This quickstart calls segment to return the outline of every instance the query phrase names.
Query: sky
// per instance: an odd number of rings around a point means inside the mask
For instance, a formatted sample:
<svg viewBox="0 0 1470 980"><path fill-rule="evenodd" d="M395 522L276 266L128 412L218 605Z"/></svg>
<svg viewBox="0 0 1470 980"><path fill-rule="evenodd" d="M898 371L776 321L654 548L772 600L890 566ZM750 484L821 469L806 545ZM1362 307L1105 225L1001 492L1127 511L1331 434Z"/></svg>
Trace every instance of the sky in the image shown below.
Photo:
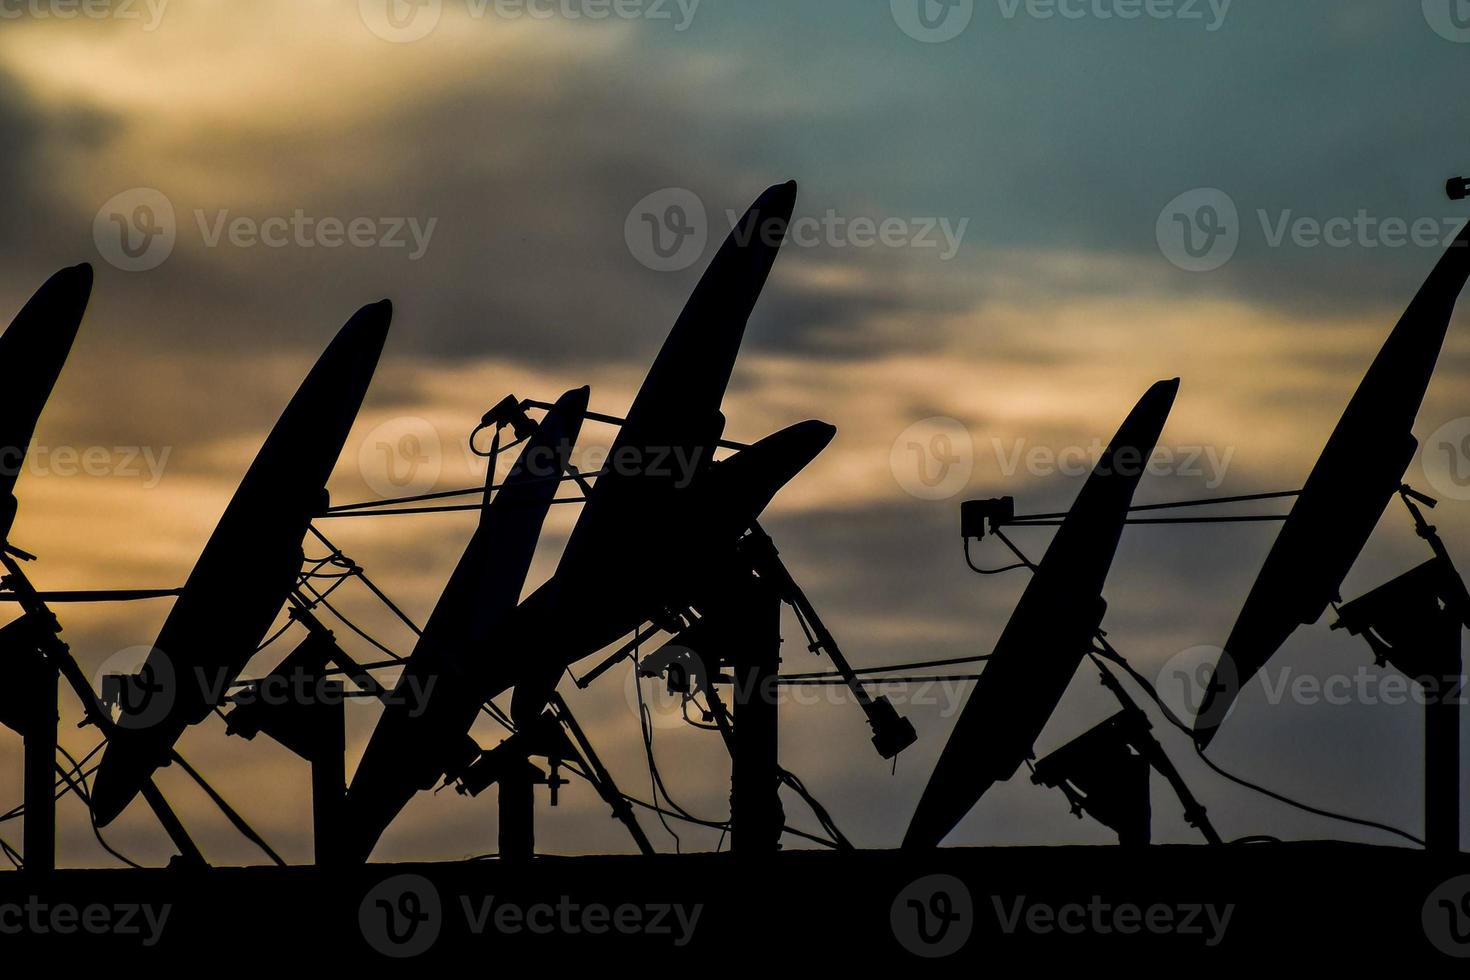
<svg viewBox="0 0 1470 980"><path fill-rule="evenodd" d="M874 666L988 653L1026 583L1023 577L978 578L966 569L957 525L961 500L1012 494L1031 513L1066 508L1097 452L1152 381L1180 376L1182 389L1139 503L1293 489L1303 480L1375 351L1468 211L1445 197L1443 181L1470 168L1463 98L1470 20L1464 0L1385 4L1363 0L900 0L390 0L0 0L1 316L8 316L58 267L88 260L98 278L81 336L34 439L12 542L41 556L32 577L44 589L178 586L272 423L333 332L362 304L390 297L397 313L384 358L329 488L336 503L471 485L485 473L465 442L482 413L509 393L544 400L589 383L595 411L622 412L731 219L772 182L799 180L798 222L751 322L725 408L730 438L748 441L810 417L838 426L834 444L776 499L765 525L855 665ZM1210 752L1226 768L1315 804L1419 830L1420 717L1361 645L1323 623L1299 630L1273 664L1272 689L1250 688ZM1128 530L1106 589L1112 643L1166 692L1224 640L1276 530L1246 526ZM956 682L887 689L921 737L892 767L872 751L860 710L837 695L795 691L781 709L783 757L860 847L895 847L970 685ZM189 732L179 748L288 859L311 855L306 766L269 740L227 738L217 717ZM472 514L335 522L324 530L421 624L473 530ZM1425 447L1406 479L1443 500L1434 517L1455 553L1470 531L1470 325L1459 313L1415 432ZM951 844L1104 843L1112 836L1021 775L991 792L949 839ZM1227 839L1257 834L1393 842L1395 838L1297 813L1219 780L1155 714L1158 735ZM422 794L383 838L376 860L451 859L495 850L494 799ZM89 675L134 668L168 612L167 602L65 608L65 636ZM624 790L649 794L631 679L621 670L569 699ZM728 813L728 773L718 738L660 715L655 746L671 794L701 817ZM631 848L588 787L540 809L539 846L560 854ZM1428 557L1395 504L1343 588L1351 599ZM177 771L159 777L211 861L261 860ZM1044 755L1112 713L1106 695L1084 668L1036 747ZM109 843L145 864L167 860L169 843L140 804L109 829ZM108 865L78 803L61 803L63 865ZM343 589L341 609L400 653L412 637L363 591ZM528 589L550 576L577 509L561 506L549 520ZM1195 841L1166 787L1155 783L1156 839ZM0 732L0 801L21 797L19 738ZM788 619L785 671L825 670ZM349 708L349 772L372 730L376 708ZM719 833L675 827L683 850L715 848ZM1344 698L1301 693L1335 677L1354 681ZM594 454L614 433L589 424L578 453ZM86 753L93 733L63 724L66 747ZM246 674L265 674L289 646L260 653ZM1016 540L1037 558L1048 532L1027 529ZM793 825L816 826L798 800L786 800ZM659 848L676 840L645 818ZM1006 559L985 541L976 560Z"/></svg>

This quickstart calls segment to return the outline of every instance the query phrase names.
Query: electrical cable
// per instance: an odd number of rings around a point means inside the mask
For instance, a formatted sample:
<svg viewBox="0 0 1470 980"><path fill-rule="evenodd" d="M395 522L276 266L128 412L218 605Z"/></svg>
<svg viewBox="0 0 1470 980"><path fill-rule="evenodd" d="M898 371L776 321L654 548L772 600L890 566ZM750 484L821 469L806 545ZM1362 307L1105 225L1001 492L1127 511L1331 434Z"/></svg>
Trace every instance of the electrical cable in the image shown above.
<svg viewBox="0 0 1470 980"><path fill-rule="evenodd" d="M1384 823L1352 816L1310 805L1250 781L1226 770L1208 757L1202 747L1194 741L1192 729L1180 720L1164 702L1151 683L1108 646L1102 654L1106 662L1115 663L1141 688L1158 707L1168 722L1189 736L1199 759L1217 775L1235 784L1295 809L1317 816L1390 834L1423 847L1425 842L1412 834Z"/></svg>

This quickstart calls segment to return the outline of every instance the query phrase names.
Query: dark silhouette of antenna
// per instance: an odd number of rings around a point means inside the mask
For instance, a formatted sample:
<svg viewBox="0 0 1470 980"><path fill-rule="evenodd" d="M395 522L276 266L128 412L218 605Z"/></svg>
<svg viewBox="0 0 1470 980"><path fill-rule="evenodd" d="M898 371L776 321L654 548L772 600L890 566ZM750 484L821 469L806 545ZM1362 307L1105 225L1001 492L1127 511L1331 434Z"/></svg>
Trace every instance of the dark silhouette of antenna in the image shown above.
<svg viewBox="0 0 1470 980"><path fill-rule="evenodd" d="M1470 196L1470 177L1454 177L1447 182L1446 191L1450 199L1458 201L1463 200Z"/></svg>
<svg viewBox="0 0 1470 980"><path fill-rule="evenodd" d="M1101 595L1137 487L1167 419L1179 387L1178 379L1154 384L1129 415L1087 481L1030 582L960 716L913 815L903 844L907 849L938 846L995 782L1009 779L1034 752L1034 744L1085 656L1090 652L1107 607Z"/></svg>
<svg viewBox="0 0 1470 980"><path fill-rule="evenodd" d="M0 386L0 474L0 541L9 535L17 507L14 491L35 427L71 349L89 300L93 282L92 266L84 264L59 271L48 280L23 307L0 339L0 363L5 369L4 384Z"/></svg>
<svg viewBox="0 0 1470 980"><path fill-rule="evenodd" d="M1436 501L1404 485L1399 494L1414 521L1418 535L1428 543L1434 556L1430 561L1338 609L1338 620L1332 626L1365 638L1379 667L1391 665L1420 685L1425 697L1424 779L1425 799L1425 847L1440 854L1457 854L1460 849L1460 701L1464 694L1464 673L1460 633L1470 625L1470 595L1436 529L1425 518L1422 507L1434 508Z"/></svg>
<svg viewBox="0 0 1470 980"><path fill-rule="evenodd" d="M1210 744L1239 692L1299 626L1316 622L1330 603L1339 601L1342 583L1394 495L1418 447L1411 431L1434 371L1458 297L1470 275L1470 228L1467 224L1438 263L1377 356L1322 453L1273 546L1237 620L1205 692L1195 724L1195 737L1201 748Z"/></svg>
<svg viewBox="0 0 1470 980"><path fill-rule="evenodd" d="M542 778L525 766L527 755L543 755L556 764L567 743L548 721L566 713L553 696L557 682L568 667L651 622L683 628L679 600L702 575L723 540L731 551L771 498L830 438L831 429L812 422L716 463L725 423L720 409L747 322L779 251L795 204L796 185L770 187L743 216L712 261L656 359L626 418L596 416L621 427L608 456L611 465L591 483L574 471L587 500L554 577L520 604L496 632L500 651L489 651L473 665L475 705L514 687L511 714L517 737L483 755L465 736L473 712L436 713L433 744L365 757L347 797L356 858L365 859L384 829L413 794L445 777L473 793L499 781L502 799L516 799L515 827L527 826L527 787ZM529 851L530 831L519 831L510 842L521 855ZM514 425L517 413L507 410L485 424ZM778 785L771 758L770 797ZM755 708L748 731L761 731Z"/></svg>
<svg viewBox="0 0 1470 980"><path fill-rule="evenodd" d="M443 776L458 777L483 752L468 734L482 703L476 689L479 660L496 655L496 637L516 607L529 572L542 526L580 431L589 396L587 387L563 394L538 427L520 429L527 442L500 491L492 497L487 490L478 527L428 621L367 748L347 798L346 853L351 860L365 861L377 839L391 818L417 791L431 789ZM379 772L407 778L388 780L375 778Z"/></svg>
<svg viewBox="0 0 1470 980"><path fill-rule="evenodd" d="M33 871L48 871L55 865L55 801L51 776L56 767L59 680L64 679L80 701L87 721L107 737L115 735L116 727L62 638L60 623L47 605L48 599L35 590L20 564L36 559L7 540L17 510L13 488L37 421L58 377L87 306L93 279L90 266L81 265L54 275L22 310L0 341L0 354L13 377L0 397L0 425L7 465L3 526L5 533L0 559L5 568L4 597L19 604L23 615L0 632L6 662L16 666L9 689L0 701L0 722L21 731L25 739L26 867ZM168 803L148 778L138 787L180 853L177 860L187 864L203 864L203 858ZM178 760L237 826L248 833L249 828L182 759ZM69 774L62 780L91 806L84 775L78 783ZM78 597L63 593L64 601Z"/></svg>
<svg viewBox="0 0 1470 980"><path fill-rule="evenodd" d="M0 363L5 371L5 382L0 387L0 540L9 549L8 538L18 509L14 489L36 426L72 346L89 300L94 275L88 264L56 272L28 301L0 338ZM55 861L55 807L52 788L57 730L58 674L43 652L52 634L44 613L37 608L0 631L0 648L11 677L0 689L0 723L22 735L24 742L26 816L23 852L27 868L37 872L52 869Z"/></svg>
<svg viewBox="0 0 1470 980"><path fill-rule="evenodd" d="M104 827L121 813L156 769L171 762L172 746L187 727L203 721L217 705L219 694L238 678L295 586L304 556L301 544L313 517L327 509L326 483L342 449L376 367L392 317L392 305L386 301L363 308L342 328L297 391L250 467L199 558L141 671L115 685L122 695L120 716L97 773L91 801L98 824Z"/></svg>

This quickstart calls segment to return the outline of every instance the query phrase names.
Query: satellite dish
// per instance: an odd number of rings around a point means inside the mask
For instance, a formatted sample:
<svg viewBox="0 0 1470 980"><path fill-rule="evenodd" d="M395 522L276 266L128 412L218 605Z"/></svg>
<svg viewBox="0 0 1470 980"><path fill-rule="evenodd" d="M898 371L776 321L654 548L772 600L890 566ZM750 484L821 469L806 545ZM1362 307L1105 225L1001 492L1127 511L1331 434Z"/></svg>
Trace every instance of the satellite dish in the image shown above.
<svg viewBox="0 0 1470 980"><path fill-rule="evenodd" d="M40 415L54 387L74 341L89 300L93 281L92 266L84 264L57 271L30 299L0 337L0 368L5 374L0 389L0 542L7 537L16 514L15 485Z"/></svg>
<svg viewBox="0 0 1470 980"><path fill-rule="evenodd" d="M1041 561L962 712L917 807L903 843L906 848L937 847L995 782L1009 779L1034 752L1033 746L1091 646L1107 606L1101 594L1136 490L1171 410L1179 385L1178 379L1155 384L1132 411L1092 473Z"/></svg>
<svg viewBox="0 0 1470 980"><path fill-rule="evenodd" d="M169 762L173 745L187 727L204 720L246 665L296 583L304 556L301 543L313 517L325 510L327 482L359 410L383 348L392 315L391 303L385 301L362 308L339 332L295 394L253 462L201 554L131 690L149 692L147 697L126 705L97 772L92 801L98 825L106 826L128 805L156 769Z"/></svg>
<svg viewBox="0 0 1470 980"><path fill-rule="evenodd" d="M355 860L366 860L380 835L418 790L431 789L442 775L465 768L480 750L467 735L481 702L502 694L515 683L518 663L507 656L484 656L459 663L460 674L474 674L466 689L474 691L473 704L433 700L415 724L388 720L386 713L354 778L348 796ZM826 447L835 429L816 421L790 427L713 466L706 487L717 488L705 498L711 509L706 526L729 532L731 546L783 485ZM554 577L495 625L495 647L514 651L535 642L538 655L564 655L565 666L604 647L567 646L561 639L547 640L576 625L560 621ZM535 695L549 700L553 687ZM388 737L388 724L397 726L396 734ZM385 739L381 751L373 752L381 737ZM488 641L480 647L488 654L492 644Z"/></svg>
<svg viewBox="0 0 1470 980"><path fill-rule="evenodd" d="M446 760L472 761L479 751L467 734L482 703L474 686L475 662L496 650L493 638L520 600L544 521L554 499L587 410L589 389L585 387L564 393L531 436L498 493L486 499L477 528L428 621L375 730L347 793L348 835L352 860L364 861L386 827L417 791L431 789L446 772Z"/></svg>
<svg viewBox="0 0 1470 980"><path fill-rule="evenodd" d="M662 597L699 561L696 527L697 487L710 467L725 424L721 408L748 321L783 243L795 205L797 186L792 182L768 188L743 216L722 245L675 324L634 401L608 455L606 471L594 484L554 576L555 606L565 614L554 616L556 643L538 645L518 680L512 715L527 722L538 717L566 664L603 648L656 614Z"/></svg>
<svg viewBox="0 0 1470 980"><path fill-rule="evenodd" d="M810 420L786 428L715 464L700 482L695 510L699 517L696 523L714 546L734 541L751 528L780 491L824 451L838 433L836 427L822 421Z"/></svg>
<svg viewBox="0 0 1470 980"><path fill-rule="evenodd" d="M1341 585L1401 483L1418 445L1411 431L1434 371L1458 297L1470 275L1470 227L1466 226L1435 268L1387 340L1347 408L1288 517L1248 597L1207 686L1195 724L1195 741L1202 748L1211 742L1242 687L1265 665L1298 626L1316 622L1330 603L1339 600Z"/></svg>
<svg viewBox="0 0 1470 980"><path fill-rule="evenodd" d="M656 609L663 584L679 577L699 496L691 491L710 468L725 425L720 410L747 322L772 267L795 205L795 182L769 188L742 217L711 262L660 351L608 455L604 473L597 477L553 578L521 603L497 631L501 647L515 654L485 657L473 664L475 707L517 685L513 716L533 728L566 666L606 646L647 620ZM391 761L363 760L349 793L358 859L366 859L381 833L418 790L432 787L438 776L471 762L476 748L467 736L474 713L446 712L433 740Z"/></svg>

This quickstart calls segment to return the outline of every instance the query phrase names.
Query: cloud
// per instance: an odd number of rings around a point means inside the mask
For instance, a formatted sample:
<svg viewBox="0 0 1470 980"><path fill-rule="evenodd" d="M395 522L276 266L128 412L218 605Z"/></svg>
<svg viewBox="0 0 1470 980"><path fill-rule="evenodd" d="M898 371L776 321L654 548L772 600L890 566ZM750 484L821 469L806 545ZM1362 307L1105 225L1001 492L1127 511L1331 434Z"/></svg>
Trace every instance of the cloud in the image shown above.
<svg viewBox="0 0 1470 980"><path fill-rule="evenodd" d="M688 187L709 210L712 236L771 181L801 178L800 217L970 221L954 255L829 237L787 247L758 309L725 407L731 438L751 440L808 417L837 424L838 440L776 500L766 525L856 664L972 656L995 642L1025 579L978 580L962 564L957 501L1012 493L1026 512L1067 508L1082 478L1026 462L1032 449L1054 458L1104 442L1150 382L1180 374L1185 382L1163 444L1204 460L1205 471L1151 476L1138 495L1149 502L1297 486L1369 361L1435 256L1432 249L1270 247L1257 216L1449 216L1439 185L1469 160L1452 98L1463 54L1407 12L1319 1L1237 7L1220 31L1206 35L1181 24L1009 21L987 7L966 35L936 49L905 38L880 2L836 14L823 5L705 0L688 32L653 24L477 21L454 3L431 38L394 45L370 34L350 1L173 2L153 33L122 23L8 22L0 41L0 180L11 194L0 224L0 306L12 311L59 265L91 258L100 274L78 346L36 436L38 447L152 451L162 475L27 473L15 541L42 554L36 579L47 588L165 586L181 582L264 435L330 336L360 304L391 295L398 315L379 374L331 483L336 503L381 496L375 452L406 425L432 440L430 489L475 486L485 469L463 444L483 412L507 393L544 399L591 382L594 410L621 412L712 252L681 273L642 267L623 238L630 208L659 188ZM1114 640L1147 673L1184 648L1221 641L1271 541L1272 528L1130 529L1107 591ZM1416 743L1412 713L1247 703L1219 745L1233 766L1312 799L1412 826L1418 805L1364 774L1400 771ZM907 707L922 739L890 778L854 704L787 707L783 756L862 844L894 844L954 719L934 704ZM337 522L324 527L420 623L426 618L473 524L466 514ZM213 719L187 736L185 753L295 859L308 855L304 769L276 745L227 739ZM294 216L417 220L435 229L420 260L403 249L208 245L214 222ZM1186 274L1164 259L1154 235L1160 210L1176 193L1204 185L1228 190L1245 221L1238 256L1215 274ZM137 185L163 190L179 216L176 252L154 271L128 275L101 261L91 230L101 203ZM385 841L386 857L454 858L494 849L493 806L447 794L417 800ZM1107 840L1019 777L976 810L956 842ZM968 435L972 472L951 499L922 501L905 491L892 450L912 425L953 418ZM1226 831L1321 835L1343 830L1267 806L1207 774L1169 731L1160 733ZM66 608L66 635L89 672L122 647L152 641L168 603ZM643 747L615 674L573 702L625 789L643 792ZM715 817L729 805L722 746L701 732L662 734L659 753L685 805ZM591 794L577 786L540 836L553 851L628 848ZM1344 590L1355 595L1418 562L1420 544L1392 510ZM1461 416L1470 351L1460 316L1418 434ZM173 772L165 785L217 860L257 859ZM1084 671L1037 749L1051 749L1113 710ZM1360 660L1364 652L1320 624L1294 637L1282 661L1301 671ZM363 590L342 593L342 612L398 651L413 635ZM151 861L167 858L156 827L137 810L118 825L117 842ZM556 508L531 583L549 576L576 514ZM74 806L65 812L68 855L78 864L104 860ZM0 793L17 794L16 740L0 739ZM1470 530L1464 510L1448 502L1435 516L1451 540ZM1156 807L1165 840L1194 839L1163 805ZM374 720L368 707L352 720L353 762ZM786 669L822 668L789 643ZM588 425L583 451L607 444L610 429ZM339 635L367 660L374 650L339 623ZM685 844L713 847L719 834L689 831ZM282 645L260 655L250 673L272 668ZM1039 554L1049 535L1031 530L1021 544Z"/></svg>

